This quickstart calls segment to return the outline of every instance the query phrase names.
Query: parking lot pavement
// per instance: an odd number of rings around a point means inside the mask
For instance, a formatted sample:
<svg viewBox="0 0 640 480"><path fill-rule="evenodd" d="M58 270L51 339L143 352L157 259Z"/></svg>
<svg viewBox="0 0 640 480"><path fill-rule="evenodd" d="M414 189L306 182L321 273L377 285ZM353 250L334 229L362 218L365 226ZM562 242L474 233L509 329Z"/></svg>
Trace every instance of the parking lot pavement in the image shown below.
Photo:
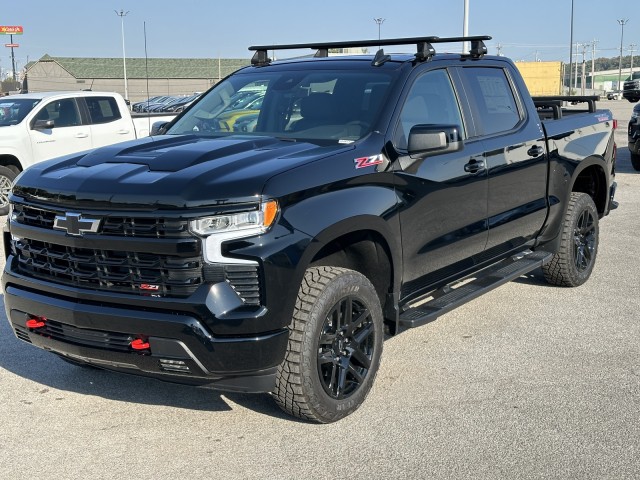
<svg viewBox="0 0 640 480"><path fill-rule="evenodd" d="M596 267L590 282L576 289L547 287L538 272L506 285L428 324L385 341L381 370L369 398L355 414L333 425L314 425L295 421L281 413L267 395L224 394L69 365L49 354L18 341L11 332L3 312L0 317L0 478L77 479L107 479L258 478L267 479L365 478L450 479L477 478L640 479L640 303L638 237L640 230L640 174L632 170L626 145L626 124L633 106L625 101L602 102L599 106L610 108L621 122L616 135L619 148L618 177L620 207L601 222L601 243Z"/></svg>

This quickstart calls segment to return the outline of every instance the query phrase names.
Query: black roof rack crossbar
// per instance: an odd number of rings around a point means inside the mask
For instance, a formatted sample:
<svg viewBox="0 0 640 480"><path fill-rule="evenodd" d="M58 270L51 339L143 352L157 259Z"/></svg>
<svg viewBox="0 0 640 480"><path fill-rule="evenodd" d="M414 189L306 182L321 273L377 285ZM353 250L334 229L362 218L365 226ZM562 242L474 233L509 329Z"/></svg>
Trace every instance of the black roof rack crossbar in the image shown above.
<svg viewBox="0 0 640 480"><path fill-rule="evenodd" d="M492 36L444 37L430 36L432 37L418 37L387 39L378 39L354 41L329 42L298 44L272 45L250 46L248 50L256 52L252 59L252 65L263 65L269 63L268 50L314 49L318 51L317 56L322 56L331 49L366 47L379 47L397 45L407 45L414 44L418 47L416 56L421 60L427 59L435 53L434 48L429 48L430 44L439 43L471 42L471 48L470 55L475 57L483 55L486 51L486 47L483 42L485 40L490 40Z"/></svg>

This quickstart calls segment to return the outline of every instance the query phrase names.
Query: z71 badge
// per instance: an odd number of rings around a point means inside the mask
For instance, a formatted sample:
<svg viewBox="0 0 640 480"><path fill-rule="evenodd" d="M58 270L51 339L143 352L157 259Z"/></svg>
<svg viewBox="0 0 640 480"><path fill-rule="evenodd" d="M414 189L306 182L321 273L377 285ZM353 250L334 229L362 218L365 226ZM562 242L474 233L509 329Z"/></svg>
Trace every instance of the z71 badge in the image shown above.
<svg viewBox="0 0 640 480"><path fill-rule="evenodd" d="M380 154L372 156L366 157L362 157L354 159L356 169L364 168L377 165L384 163L385 159L384 154Z"/></svg>

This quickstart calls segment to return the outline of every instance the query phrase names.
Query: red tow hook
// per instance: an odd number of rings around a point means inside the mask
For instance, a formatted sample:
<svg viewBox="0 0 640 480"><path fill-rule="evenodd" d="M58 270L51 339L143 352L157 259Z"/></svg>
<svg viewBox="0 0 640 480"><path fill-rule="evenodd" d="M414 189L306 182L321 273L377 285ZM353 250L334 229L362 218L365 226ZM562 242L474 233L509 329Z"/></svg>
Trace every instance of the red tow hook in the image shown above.
<svg viewBox="0 0 640 480"><path fill-rule="evenodd" d="M32 315L26 322L25 324L27 328L33 329L37 329L45 327L47 318L43 316L34 316Z"/></svg>
<svg viewBox="0 0 640 480"><path fill-rule="evenodd" d="M150 349L150 343L139 338L134 340L130 343L131 348L135 350L141 351L142 350L146 350Z"/></svg>

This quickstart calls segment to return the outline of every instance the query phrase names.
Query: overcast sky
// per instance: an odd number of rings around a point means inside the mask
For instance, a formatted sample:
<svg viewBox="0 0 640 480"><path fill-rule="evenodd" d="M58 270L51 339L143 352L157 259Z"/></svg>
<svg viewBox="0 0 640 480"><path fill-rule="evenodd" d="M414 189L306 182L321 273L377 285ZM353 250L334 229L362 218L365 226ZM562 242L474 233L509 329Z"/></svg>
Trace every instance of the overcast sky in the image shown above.
<svg viewBox="0 0 640 480"><path fill-rule="evenodd" d="M239 0L235 1L195 0L57 0L17 0L4 2L0 14L0 25L21 25L25 34L14 36L13 41L21 45L14 50L19 70L27 61L36 60L45 54L61 57L122 57L121 20L114 10L129 12L124 18L126 57L145 57L144 27L146 23L148 57L218 58L250 58L247 46L280 43L300 43L378 38L378 25L373 18L382 18L381 38L424 36L457 36L462 34L464 0L325 0L318 2L283 0ZM469 33L473 35L491 35L494 39L488 43L490 53L501 53L515 60L569 60L571 0L469 0L470 10ZM629 19L624 31L624 55L631 44L640 44L640 12L630 0L574 0L574 42L587 43L597 39L596 57L613 57L619 54L621 29L617 19ZM0 69L10 69L10 49L0 45L4 50L0 60ZM3 43L9 43L10 37L5 34ZM585 59L592 58L590 46ZM389 51L399 51L399 47L388 47Z"/></svg>

